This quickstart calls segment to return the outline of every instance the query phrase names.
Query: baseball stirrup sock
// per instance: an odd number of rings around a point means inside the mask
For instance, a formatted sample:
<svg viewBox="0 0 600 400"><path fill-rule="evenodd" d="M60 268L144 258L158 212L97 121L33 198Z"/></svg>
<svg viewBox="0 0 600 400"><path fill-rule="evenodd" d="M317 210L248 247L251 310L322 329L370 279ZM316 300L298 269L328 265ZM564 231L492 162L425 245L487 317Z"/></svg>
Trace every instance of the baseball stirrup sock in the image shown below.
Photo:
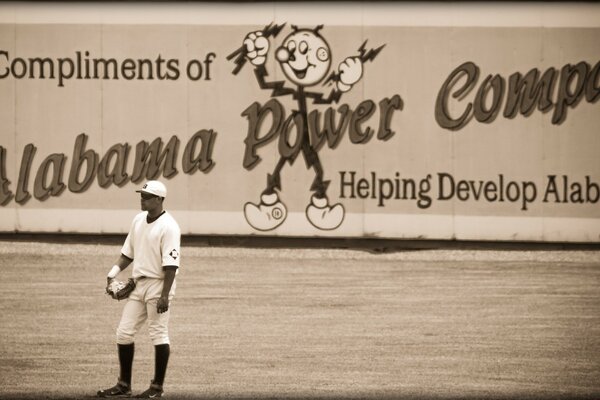
<svg viewBox="0 0 600 400"><path fill-rule="evenodd" d="M170 353L170 344L163 344L161 345L155 345L155 374L153 382L158 385L162 386L164 381Z"/></svg>
<svg viewBox="0 0 600 400"><path fill-rule="evenodd" d="M131 386L132 366L134 355L134 343L126 345L118 344L118 349L120 368L120 380Z"/></svg>

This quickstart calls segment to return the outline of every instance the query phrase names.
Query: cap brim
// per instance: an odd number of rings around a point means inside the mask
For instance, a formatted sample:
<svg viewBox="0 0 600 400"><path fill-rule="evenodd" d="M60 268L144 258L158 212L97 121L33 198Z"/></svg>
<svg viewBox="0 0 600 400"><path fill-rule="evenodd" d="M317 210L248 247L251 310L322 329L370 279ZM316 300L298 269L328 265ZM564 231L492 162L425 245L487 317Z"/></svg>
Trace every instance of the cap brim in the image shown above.
<svg viewBox="0 0 600 400"><path fill-rule="evenodd" d="M137 193L146 193L154 196L159 197L165 198L167 196L163 196L159 194L158 194L148 191L141 189L143 190L136 190Z"/></svg>

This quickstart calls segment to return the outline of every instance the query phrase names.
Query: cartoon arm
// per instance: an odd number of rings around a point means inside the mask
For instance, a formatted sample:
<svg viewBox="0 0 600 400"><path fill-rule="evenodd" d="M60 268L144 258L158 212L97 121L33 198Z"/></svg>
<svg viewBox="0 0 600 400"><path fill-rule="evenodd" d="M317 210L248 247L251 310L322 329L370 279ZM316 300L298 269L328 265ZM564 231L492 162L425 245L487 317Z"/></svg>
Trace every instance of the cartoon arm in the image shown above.
<svg viewBox="0 0 600 400"><path fill-rule="evenodd" d="M327 99L323 99L321 95L315 94L315 103L337 102L343 93L348 92L361 78L363 74L363 64L367 62L373 61L385 46L385 44L376 48L366 49L367 40L358 48L358 56L351 56L346 58L343 62L339 64L338 71L331 74L325 83L329 83L334 82L336 86Z"/></svg>
<svg viewBox="0 0 600 400"><path fill-rule="evenodd" d="M327 104L338 103L343 93L336 88L333 88L327 97L324 97L323 93L311 92L306 92L306 97L313 99L313 104Z"/></svg>
<svg viewBox="0 0 600 400"><path fill-rule="evenodd" d="M262 31L256 31L248 34L242 44L245 46L245 55L253 65L257 66L264 65L269 48L269 40L264 36Z"/></svg>
<svg viewBox="0 0 600 400"><path fill-rule="evenodd" d="M338 72L339 79L337 82L337 88L342 92L347 92L359 81L362 76L363 72L363 62L360 57L356 56L346 58L339 66L339 74Z"/></svg>
<svg viewBox="0 0 600 400"><path fill-rule="evenodd" d="M326 82L335 82L335 87L326 98L322 93L308 92L305 94L312 99L314 104L330 104L339 102L342 95L350 90L360 79L363 73L363 62L360 57L355 56L353 57L347 57L339 66L338 72L333 72Z"/></svg>
<svg viewBox="0 0 600 400"><path fill-rule="evenodd" d="M268 39L270 37L276 37L286 24L279 25L271 23L264 27L262 31L253 32L247 35L242 45L237 49L227 56L227 60L234 60L235 67L232 73L236 76L243 67L248 59L255 59L258 57L266 56L263 58L259 58L255 61L258 63L265 62L269 44ZM248 58L248 52L252 53ZM265 45L266 40L266 49L263 49ZM256 51L256 54L251 52Z"/></svg>
<svg viewBox="0 0 600 400"><path fill-rule="evenodd" d="M266 78L269 75L264 65L256 66L254 71L260 88L263 89L272 89L272 96L280 96L292 94L296 94L298 92L294 89L285 87L285 81L267 81Z"/></svg>
<svg viewBox="0 0 600 400"><path fill-rule="evenodd" d="M265 64L270 45L268 40L263 33L263 31L256 31L248 34L243 42L243 46L245 50L245 56L255 67L255 75L258 83L261 89L272 89L272 96L280 96L297 93L294 89L286 88L284 87L285 81L275 81L271 82L266 80L268 73L266 69Z"/></svg>

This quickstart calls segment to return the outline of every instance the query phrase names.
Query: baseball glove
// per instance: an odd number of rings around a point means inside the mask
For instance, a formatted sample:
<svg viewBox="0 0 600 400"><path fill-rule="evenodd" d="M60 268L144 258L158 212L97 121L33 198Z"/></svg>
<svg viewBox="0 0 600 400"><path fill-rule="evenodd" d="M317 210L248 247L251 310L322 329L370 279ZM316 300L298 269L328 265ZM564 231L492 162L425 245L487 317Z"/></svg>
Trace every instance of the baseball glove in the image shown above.
<svg viewBox="0 0 600 400"><path fill-rule="evenodd" d="M131 278L125 282L121 281L113 280L109 283L106 289L107 294L113 298L120 301L121 300L129 297L129 296L136 286L135 280Z"/></svg>

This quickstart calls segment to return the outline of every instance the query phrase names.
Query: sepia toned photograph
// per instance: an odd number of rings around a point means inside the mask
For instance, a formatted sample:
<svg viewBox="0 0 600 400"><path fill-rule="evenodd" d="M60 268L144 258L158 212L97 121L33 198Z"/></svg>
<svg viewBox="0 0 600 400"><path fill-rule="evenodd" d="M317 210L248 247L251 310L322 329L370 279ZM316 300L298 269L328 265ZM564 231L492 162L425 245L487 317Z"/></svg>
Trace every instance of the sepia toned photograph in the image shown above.
<svg viewBox="0 0 600 400"><path fill-rule="evenodd" d="M599 399L600 391L600 4L595 2L361 1L213 1L49 2L0 2L0 261L3 322L0 326L0 399L168 398L173 399L468 399Z"/></svg>

